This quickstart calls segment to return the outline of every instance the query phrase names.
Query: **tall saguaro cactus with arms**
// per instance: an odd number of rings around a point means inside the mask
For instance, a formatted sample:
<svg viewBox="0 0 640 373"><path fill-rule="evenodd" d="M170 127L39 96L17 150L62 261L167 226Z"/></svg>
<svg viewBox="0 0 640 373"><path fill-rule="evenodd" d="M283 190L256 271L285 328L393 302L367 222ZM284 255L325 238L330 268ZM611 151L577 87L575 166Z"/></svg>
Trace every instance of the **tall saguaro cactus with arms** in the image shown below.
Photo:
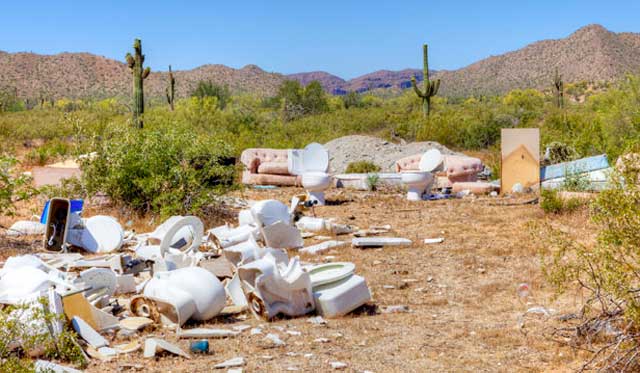
<svg viewBox="0 0 640 373"><path fill-rule="evenodd" d="M150 75L150 67L143 68L144 56L142 53L141 41L135 38L133 47L135 55L128 53L125 58L128 66L131 70L133 79L133 106L132 110L133 114L133 122L138 128L142 128L143 126L142 114L144 113L144 98L143 81Z"/></svg>
<svg viewBox="0 0 640 373"><path fill-rule="evenodd" d="M429 80L428 57L428 45L424 43L423 48L423 90L420 90L417 85L416 77L414 76L410 79L415 92L421 98L423 106L423 113L424 117L428 117L430 110L431 98L437 94L440 84L440 80L438 79L433 82Z"/></svg>

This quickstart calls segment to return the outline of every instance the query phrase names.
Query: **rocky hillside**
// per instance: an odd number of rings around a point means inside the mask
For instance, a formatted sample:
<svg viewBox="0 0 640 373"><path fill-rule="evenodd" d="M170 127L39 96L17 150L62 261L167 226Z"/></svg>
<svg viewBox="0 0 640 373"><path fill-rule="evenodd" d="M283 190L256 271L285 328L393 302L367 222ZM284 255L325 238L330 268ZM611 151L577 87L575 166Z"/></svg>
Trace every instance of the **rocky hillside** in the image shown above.
<svg viewBox="0 0 640 373"><path fill-rule="evenodd" d="M85 53L63 53L55 55L41 55L30 53L10 53L0 52L0 87L17 87L19 97L34 98L57 98L104 97L128 95L130 91L131 79L129 70L124 63L103 57ZM263 95L272 95L285 77L280 74L268 73L254 65L248 65L238 70L222 65L205 65L191 70L173 72L177 81L176 88L178 97L184 97L202 80L210 80L219 84L226 84L235 92L253 92ZM150 97L160 97L164 95L167 79L167 72L152 72L145 82L145 92Z"/></svg>
<svg viewBox="0 0 640 373"><path fill-rule="evenodd" d="M437 72L436 77L442 80L441 90L444 95L461 96L478 93L488 94L495 93L503 93L516 88L548 88L551 84L556 66L566 82L587 81L609 81L618 79L630 72L640 73L640 33L613 33L598 25L589 25L578 30L567 38L555 40L545 40L531 44L519 50L498 56L493 56L458 70Z"/></svg>
<svg viewBox="0 0 640 373"><path fill-rule="evenodd" d="M487 94L504 93L517 88L548 88L551 84L556 66L566 82L587 81L609 81L618 79L630 72L640 73L640 33L613 33L598 25L589 25L578 30L567 38L555 40L545 40L531 44L519 50L487 58L461 69L449 71L434 71L432 78L442 79L440 94L450 96L464 96L476 94ZM419 81L423 78L421 70L406 69L401 71L379 71L350 80L339 86L326 84L322 74L330 76L332 82L341 79L326 73L314 73L329 91L364 91L375 88L409 88L411 75L415 74ZM288 76L297 79L303 83L308 80L307 74L296 74Z"/></svg>
<svg viewBox="0 0 640 373"><path fill-rule="evenodd" d="M457 96L503 93L516 88L546 88L550 86L555 67L559 69L566 82L585 81L611 81L622 77L629 72L640 72L640 33L613 33L598 25L591 25L580 29L565 39L539 41L514 52L490 57L458 70L433 72L433 77L442 79L440 95ZM15 87L21 97L35 98L42 97L101 97L129 95L130 79L129 71L122 62L86 53L63 53L55 55L41 55L30 53L6 53L0 51L0 87ZM266 72L253 64L237 69L221 65L205 65L194 69L175 72L177 83L178 96L186 96L200 80L210 80L219 84L227 84L234 92L252 92L262 95L273 95L279 84L286 79L295 79L306 85L313 80L319 80L328 93L343 94L349 91L365 91L370 89L389 88L403 89L410 87L410 77L415 74L420 81L422 77L421 70L409 69L398 71L381 70L346 81L334 75L324 72L299 73L286 76L279 74ZM145 83L148 97L163 97L167 77L165 72L153 72Z"/></svg>

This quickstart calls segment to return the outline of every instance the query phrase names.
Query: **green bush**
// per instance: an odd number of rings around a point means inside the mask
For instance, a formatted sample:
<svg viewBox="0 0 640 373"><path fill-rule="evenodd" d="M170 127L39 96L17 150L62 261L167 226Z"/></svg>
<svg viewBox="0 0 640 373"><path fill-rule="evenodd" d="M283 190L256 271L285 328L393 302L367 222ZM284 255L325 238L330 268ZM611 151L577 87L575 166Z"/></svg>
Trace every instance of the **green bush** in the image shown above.
<svg viewBox="0 0 640 373"><path fill-rule="evenodd" d="M597 231L597 239L591 243L583 243L567 235L566 231L549 226L541 232L545 276L561 295L566 291L575 292L578 287L583 303L574 327L564 329L574 331L573 335L566 333L567 343L577 346L599 339L602 350L582 368L606 371L620 371L623 366L635 372L640 368L639 354L640 344L636 337L640 323L640 299L638 295L640 272L640 193L640 185L616 183L614 187L599 194L591 209L592 220ZM602 333L603 327L613 332Z"/></svg>
<svg viewBox="0 0 640 373"><path fill-rule="evenodd" d="M156 211L164 215L195 213L212 202L215 196L228 190L232 183L235 175L234 160L231 147L219 139L201 136L187 129L178 127L157 129L149 128L142 131L129 129L125 126L120 126L103 139L96 139L95 146L96 156L83 162L83 182L88 193L107 192L114 200L141 211Z"/></svg>
<svg viewBox="0 0 640 373"><path fill-rule="evenodd" d="M0 372L34 372L33 361L29 358L30 354L40 355L46 358L68 361L80 367L86 367L87 363L83 352L77 343L75 333L69 329L63 315L54 314L48 311L48 302L45 297L31 303L27 303L16 306L8 306L0 310ZM54 324L62 325L62 330L54 337L51 331L55 330Z"/></svg>
<svg viewBox="0 0 640 373"><path fill-rule="evenodd" d="M541 198L540 205L544 212L548 214L556 214L569 213L577 210L587 204L586 200L579 198L570 198L564 199L559 195L559 191L555 190L547 190L545 189L541 191Z"/></svg>
<svg viewBox="0 0 640 373"><path fill-rule="evenodd" d="M345 173L375 173L380 171L381 167L369 161L357 161L349 163L346 169Z"/></svg>
<svg viewBox="0 0 640 373"><path fill-rule="evenodd" d="M30 185L30 178L19 172L16 167L18 162L15 158L6 156L0 155L0 216L5 215L10 215L14 213L14 203L18 200L22 200L31 196L34 192Z"/></svg>

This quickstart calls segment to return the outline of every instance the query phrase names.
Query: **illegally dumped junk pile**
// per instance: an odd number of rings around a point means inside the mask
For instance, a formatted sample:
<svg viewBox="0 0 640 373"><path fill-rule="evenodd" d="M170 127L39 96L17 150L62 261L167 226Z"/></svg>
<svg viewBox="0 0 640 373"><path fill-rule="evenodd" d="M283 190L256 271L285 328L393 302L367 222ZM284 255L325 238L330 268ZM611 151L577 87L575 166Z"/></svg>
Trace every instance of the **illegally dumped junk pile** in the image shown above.
<svg viewBox="0 0 640 373"><path fill-rule="evenodd" d="M289 258L286 250L297 249L312 255L347 243L343 241L330 240L303 249L303 233L308 236L321 232L362 235L386 232L385 227L355 232L352 227L335 223L329 219L303 216L303 210L310 205L305 196L295 196L290 207L276 200L262 200L239 212L238 227L226 225L205 231L202 222L195 216L172 216L150 233L140 234L125 232L115 219L107 216L82 217L82 201L54 198L47 203L40 226L27 224L30 232L42 232L45 253L10 257L0 271L0 305L36 305L43 296L48 299L49 311L68 321L82 339L87 355L106 361L117 354L131 352L141 348L140 343L111 346L102 333L132 333L152 324L175 330L181 338L202 338L226 336L237 331L201 328L186 330L180 328L189 320L206 321L222 314L231 314L248 310L260 319L271 320L279 315L294 317L315 312L322 317L335 317L344 315L371 301L371 294L364 278L355 274L355 266L351 263L303 264L298 257ZM147 338L144 343L144 357L150 357L162 349L189 358L179 347L157 338ZM67 252L70 247L79 247L95 255L86 257L79 253Z"/></svg>

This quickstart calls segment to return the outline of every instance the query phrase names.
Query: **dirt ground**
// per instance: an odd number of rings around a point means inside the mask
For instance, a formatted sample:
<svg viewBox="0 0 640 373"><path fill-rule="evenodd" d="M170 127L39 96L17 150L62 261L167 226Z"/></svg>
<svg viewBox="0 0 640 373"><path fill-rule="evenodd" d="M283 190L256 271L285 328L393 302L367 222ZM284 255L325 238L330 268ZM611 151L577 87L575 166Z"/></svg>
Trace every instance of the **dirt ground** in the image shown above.
<svg viewBox="0 0 640 373"><path fill-rule="evenodd" d="M521 328L519 321L528 306L517 296L516 289L520 283L529 283L535 304L554 309L556 314L576 312L579 302L578 295L553 300L551 289L545 284L541 270L539 248L531 223L549 221L553 224L565 226L576 237L587 240L591 235L585 214L547 218L538 205L500 205L504 200L488 197L473 199L421 202L407 202L401 194L346 191L334 189L327 194L329 205L314 209L317 216L337 218L339 222L366 228L372 225L391 224L393 231L390 235L409 238L415 243L405 247L360 250L346 246L316 256L302 255L304 261L321 262L331 255L333 261L350 261L356 263L356 273L365 277L373 294L374 304L345 317L329 320L325 326L314 325L305 317L267 322L256 319L249 313L234 317L220 318L195 326L230 328L236 324L262 328L262 335L251 335L247 329L235 338L210 340L211 354L194 356L189 360L165 354L145 361L140 350L108 362L93 361L87 371L210 372L214 364L242 355L246 361L245 372L332 371L331 362L339 361L349 365L344 371L361 372L489 371L494 372L537 371L567 371L577 368L584 357L544 337L544 331L554 320L527 320ZM287 202L300 189L283 188L269 191L250 190L235 193L240 197L256 200L274 198ZM176 342L175 333L157 329L134 336L142 340L151 334ZM276 333L287 345L274 348L264 339L267 333ZM391 305L407 305L408 313L382 313L383 308ZM2 257L28 251L13 242L11 250L4 250ZM444 236L444 243L425 245L423 239ZM179 344L185 351L189 350L188 340L179 340ZM286 331L299 331L301 335L290 335ZM328 338L328 342L318 343L317 338ZM307 246L316 242L311 238L306 240ZM15 219L3 218L2 224ZM348 235L338 239L351 240Z"/></svg>

